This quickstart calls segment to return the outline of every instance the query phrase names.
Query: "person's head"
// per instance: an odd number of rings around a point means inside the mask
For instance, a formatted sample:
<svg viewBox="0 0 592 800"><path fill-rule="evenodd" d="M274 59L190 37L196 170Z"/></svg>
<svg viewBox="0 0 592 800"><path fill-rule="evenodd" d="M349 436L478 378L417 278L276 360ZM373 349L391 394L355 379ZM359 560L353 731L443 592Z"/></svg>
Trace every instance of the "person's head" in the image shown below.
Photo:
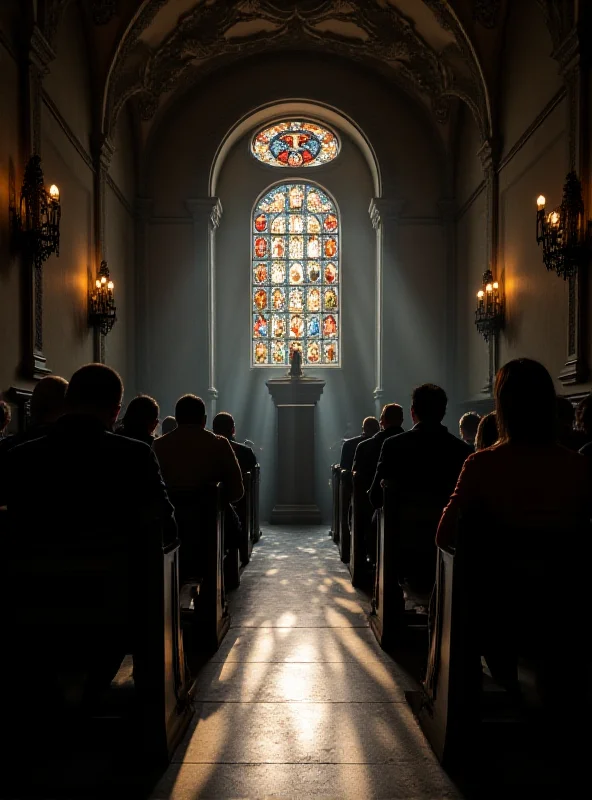
<svg viewBox="0 0 592 800"><path fill-rule="evenodd" d="M401 427L404 415L403 409L400 405L393 403L384 405L382 410L379 422L382 429L387 429L391 427Z"/></svg>
<svg viewBox="0 0 592 800"><path fill-rule="evenodd" d="M566 396L557 396L557 405L558 425L561 434L571 434L574 426L576 412L572 403Z"/></svg>
<svg viewBox="0 0 592 800"><path fill-rule="evenodd" d="M509 361L497 373L495 385L495 402L500 442L522 442L532 444L540 444L555 441L557 434L557 407L556 394L551 376L542 364L531 359L524 358Z"/></svg>
<svg viewBox="0 0 592 800"><path fill-rule="evenodd" d="M481 419L480 415L472 411L462 415L459 422L459 432L462 439L468 444L473 445L475 442L477 431Z"/></svg>
<svg viewBox="0 0 592 800"><path fill-rule="evenodd" d="M206 423L206 411L204 401L198 396L191 394L186 394L177 401L175 408L175 416L178 426L187 425L197 425L203 428Z"/></svg>
<svg viewBox="0 0 592 800"><path fill-rule="evenodd" d="M227 412L219 412L214 418L212 424L212 429L215 434L222 436L228 439L233 439L235 432L235 423L231 414Z"/></svg>
<svg viewBox="0 0 592 800"><path fill-rule="evenodd" d="M11 420L11 410L9 404L4 401L0 400L0 434L4 431L9 424Z"/></svg>
<svg viewBox="0 0 592 800"><path fill-rule="evenodd" d="M475 450L479 451L492 446L498 441L498 430L496 416L496 412L491 412L480 419L475 438Z"/></svg>
<svg viewBox="0 0 592 800"><path fill-rule="evenodd" d="M177 422L174 416L166 416L161 423L162 435L165 435L170 432L177 428Z"/></svg>
<svg viewBox="0 0 592 800"><path fill-rule="evenodd" d="M123 394L123 386L122 381L118 373L108 366L98 363L90 363L80 368L74 373L66 390L65 403L66 410L72 413L84 414L95 417L103 423L107 428L111 428L116 421L120 410Z"/></svg>
<svg viewBox="0 0 592 800"><path fill-rule="evenodd" d="M592 394L590 394L581 400L578 405L575 412L575 420L577 429L587 434L592 434Z"/></svg>
<svg viewBox="0 0 592 800"><path fill-rule="evenodd" d="M33 426L50 425L54 422L64 413L66 392L68 388L68 382L63 378L56 376L46 376L37 383L32 393L30 405L31 422Z"/></svg>
<svg viewBox="0 0 592 800"><path fill-rule="evenodd" d="M437 385L428 383L420 386L414 389L412 397L411 415L415 423L419 422L431 424L440 423L445 416L447 404L447 396L443 389Z"/></svg>
<svg viewBox="0 0 592 800"><path fill-rule="evenodd" d="M130 401L123 420L124 427L128 429L148 434L152 434L156 428L160 411L159 406L155 399L147 395L138 395Z"/></svg>
<svg viewBox="0 0 592 800"><path fill-rule="evenodd" d="M362 429L364 436L369 437L374 436L378 432L380 428L379 421L373 416L369 416L364 419L362 425Z"/></svg>

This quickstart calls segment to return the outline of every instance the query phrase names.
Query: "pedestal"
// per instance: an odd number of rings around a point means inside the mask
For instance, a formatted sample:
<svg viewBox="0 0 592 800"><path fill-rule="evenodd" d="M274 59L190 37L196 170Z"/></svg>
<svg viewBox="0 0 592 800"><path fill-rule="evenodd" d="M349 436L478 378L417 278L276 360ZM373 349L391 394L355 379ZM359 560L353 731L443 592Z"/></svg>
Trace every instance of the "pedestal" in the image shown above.
<svg viewBox="0 0 592 800"><path fill-rule="evenodd" d="M323 380L311 378L286 378L267 380L267 386L277 409L277 437L275 502L270 519L271 524L321 524L321 512L316 501L315 468L315 408L326 384Z"/></svg>

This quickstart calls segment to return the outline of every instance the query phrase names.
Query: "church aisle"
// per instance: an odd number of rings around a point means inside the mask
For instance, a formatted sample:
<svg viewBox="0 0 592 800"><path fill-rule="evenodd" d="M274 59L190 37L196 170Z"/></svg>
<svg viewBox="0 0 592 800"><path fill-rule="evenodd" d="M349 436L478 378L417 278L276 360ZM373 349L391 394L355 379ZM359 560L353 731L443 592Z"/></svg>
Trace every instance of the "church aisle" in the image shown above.
<svg viewBox="0 0 592 800"><path fill-rule="evenodd" d="M405 701L404 691L414 685L407 673L379 648L367 623L368 603L366 597L352 588L347 567L343 565L325 527L289 528L267 527L231 603L232 626L220 648L199 674L194 719L170 766L152 795L152 800L196 800L200 798L239 798L251 797L402 798L420 800L461 797L430 751Z"/></svg>

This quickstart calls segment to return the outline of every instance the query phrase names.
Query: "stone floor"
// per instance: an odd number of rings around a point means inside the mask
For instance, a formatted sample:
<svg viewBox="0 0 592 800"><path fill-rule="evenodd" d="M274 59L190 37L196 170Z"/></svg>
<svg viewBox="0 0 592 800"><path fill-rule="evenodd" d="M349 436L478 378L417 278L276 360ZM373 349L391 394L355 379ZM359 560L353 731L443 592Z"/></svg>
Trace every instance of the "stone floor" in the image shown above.
<svg viewBox="0 0 592 800"><path fill-rule="evenodd" d="M352 588L347 568L343 565L325 527L289 528L267 527L230 603L232 626L219 650L199 674L194 720L171 765L151 796L153 800L194 800L201 798L289 797L298 798L400 798L422 800L462 797L436 761L405 702L404 691L415 684L408 674L378 647L368 625L368 598Z"/></svg>

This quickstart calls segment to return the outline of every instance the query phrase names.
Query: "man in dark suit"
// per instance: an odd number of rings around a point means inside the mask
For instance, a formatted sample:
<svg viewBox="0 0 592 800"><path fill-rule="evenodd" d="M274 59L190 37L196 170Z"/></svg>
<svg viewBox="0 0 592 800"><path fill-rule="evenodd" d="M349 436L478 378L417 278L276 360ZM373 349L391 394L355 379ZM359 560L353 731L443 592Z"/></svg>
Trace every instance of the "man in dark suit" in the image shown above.
<svg viewBox="0 0 592 800"><path fill-rule="evenodd" d="M390 494L397 519L397 529L401 536L400 542L403 549L396 565L400 584L408 584L424 593L429 593L433 585L436 556L435 536L442 512L455 488L460 473L466 458L474 452L472 447L451 434L442 423L446 411L447 397L443 389L433 384L425 384L413 390L411 414L415 426L410 430L384 441L369 496L372 506L377 509L383 505L382 480L388 480ZM403 596L401 592L401 603L403 608Z"/></svg>
<svg viewBox="0 0 592 800"><path fill-rule="evenodd" d="M212 425L212 429L215 434L226 438L230 443L239 464L242 473L253 470L257 463L257 459L252 448L244 444L239 443L235 441L235 437L236 429L234 420L231 414L227 412L220 412L214 418Z"/></svg>
<svg viewBox="0 0 592 800"><path fill-rule="evenodd" d="M382 507L382 495L381 480L388 480L396 496L403 498L407 504L415 495L429 498L443 509L454 489L465 459L474 451L469 445L452 435L442 423L446 411L447 397L443 389L433 384L424 384L413 391L411 414L414 424L411 430L386 440L383 444L376 472L369 494L373 508Z"/></svg>
<svg viewBox="0 0 592 800"><path fill-rule="evenodd" d="M10 526L16 531L23 547L31 546L36 540L77 541L84 535L105 536L122 541L122 553L131 552L135 561L160 552L163 537L148 537L145 532L156 524L166 539L175 539L176 531L173 508L168 499L156 457L145 443L113 434L112 429L120 410L123 392L122 380L115 371L102 364L88 364L75 372L67 388L65 399L65 414L58 419L46 435L13 448L7 455L0 483L0 505L6 504ZM94 639L96 629L90 640L84 629L80 631L80 646L88 657L86 696L89 702L111 682L130 646L130 642L121 638L121 634L107 629L99 642Z"/></svg>
<svg viewBox="0 0 592 800"><path fill-rule="evenodd" d="M391 437L403 433L402 423L403 419L403 410L400 405L392 403L384 406L382 410L379 422L381 430L372 437L360 442L356 450L352 469L370 485L374 477L379 459L382 446L384 442Z"/></svg>
<svg viewBox="0 0 592 800"><path fill-rule="evenodd" d="M352 470L356 451L356 449L361 442L373 436L378 432L380 427L377 419L373 416L364 418L362 426L362 434L358 436L345 440L342 446L340 461L340 465L341 469Z"/></svg>

